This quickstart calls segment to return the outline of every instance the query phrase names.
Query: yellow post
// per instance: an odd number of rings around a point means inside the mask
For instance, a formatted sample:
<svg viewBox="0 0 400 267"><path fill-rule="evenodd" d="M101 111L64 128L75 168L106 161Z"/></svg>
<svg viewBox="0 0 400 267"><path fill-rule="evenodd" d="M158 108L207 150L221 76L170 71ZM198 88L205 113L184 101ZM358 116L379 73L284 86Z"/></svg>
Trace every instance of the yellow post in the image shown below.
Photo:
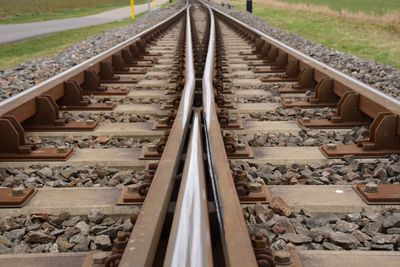
<svg viewBox="0 0 400 267"><path fill-rule="evenodd" d="M131 8L131 16L133 20L135 17L135 11L134 0L130 0Z"/></svg>

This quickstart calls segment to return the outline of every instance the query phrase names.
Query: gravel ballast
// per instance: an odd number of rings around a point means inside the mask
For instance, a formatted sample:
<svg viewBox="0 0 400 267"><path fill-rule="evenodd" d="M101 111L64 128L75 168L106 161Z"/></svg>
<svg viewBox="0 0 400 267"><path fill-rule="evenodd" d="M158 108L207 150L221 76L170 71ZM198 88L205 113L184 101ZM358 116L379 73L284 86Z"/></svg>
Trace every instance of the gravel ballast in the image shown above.
<svg viewBox="0 0 400 267"><path fill-rule="evenodd" d="M292 121L305 118L316 119L322 119L327 118L334 113L335 110L332 108L318 108L308 109L295 107L291 108L279 107L272 111L260 112L253 112L239 115L245 120L248 121Z"/></svg>
<svg viewBox="0 0 400 267"><path fill-rule="evenodd" d="M139 122L156 121L164 116L160 114L150 114L142 115L125 113L109 112L89 113L91 112L73 113L66 111L62 112L62 117L69 120L74 121L84 121L91 120L99 122L118 123L132 123Z"/></svg>
<svg viewBox="0 0 400 267"><path fill-rule="evenodd" d="M112 241L116 238L119 231L126 232L127 236L132 231L133 225L127 216L106 216L97 211L93 210L88 216L72 216L66 212L59 215L41 214L10 216L0 218L0 254L8 254L12 253L16 254L25 253L40 253L75 252L80 252L92 250L112 250Z"/></svg>
<svg viewBox="0 0 400 267"><path fill-rule="evenodd" d="M273 202L271 205L265 205L257 204L253 206L245 206L243 210L247 223L250 232L261 232L268 236L271 242L271 247L275 250L284 250L293 247L303 250L377 250L396 251L400 250L400 209L387 209L375 212L370 212L364 211L359 213L341 214L337 215L333 214L314 214L306 210L302 210L297 213L289 208L283 209Z"/></svg>
<svg viewBox="0 0 400 267"><path fill-rule="evenodd" d="M357 127L347 130L312 130L305 128L301 129L297 134L287 133L283 132L279 133L270 133L272 132L242 135L238 137L239 140L248 144L253 147L261 147L284 146L319 146L330 143L345 144L355 144L359 141L364 140L369 136L369 130L363 127Z"/></svg>
<svg viewBox="0 0 400 267"><path fill-rule="evenodd" d="M121 137L99 136L71 137L73 136L62 138L42 138L36 136L28 139L32 140L38 147L60 147L60 146L84 148L99 148L103 149L108 148L141 148L147 144L157 144L160 138L142 137Z"/></svg>
<svg viewBox="0 0 400 267"><path fill-rule="evenodd" d="M342 163L333 160L329 160L324 164L312 164L308 165L302 164L280 165L264 164L260 164L244 161L237 161L231 164L231 168L233 172L242 171L246 172L248 181L264 183L268 185L338 185L364 183L391 184L400 184L400 161L398 155L393 155L387 160L376 160L365 162L355 159L354 156L345 156Z"/></svg>
<svg viewBox="0 0 400 267"><path fill-rule="evenodd" d="M59 167L53 167L33 165L29 167L21 169L9 168L0 169L0 186L12 188L19 187L19 186L36 188L49 187L55 187L59 188L64 187L102 187L127 186L133 184L140 184L144 177L144 170L139 170L123 169L94 166L87 166L75 167L71 166Z"/></svg>

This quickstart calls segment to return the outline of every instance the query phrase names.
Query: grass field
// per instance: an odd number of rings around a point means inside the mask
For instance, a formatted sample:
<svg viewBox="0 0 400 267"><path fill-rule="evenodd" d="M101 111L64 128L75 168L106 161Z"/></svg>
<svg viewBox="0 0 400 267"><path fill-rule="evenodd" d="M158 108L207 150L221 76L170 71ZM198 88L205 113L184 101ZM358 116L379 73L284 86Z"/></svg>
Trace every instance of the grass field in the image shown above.
<svg viewBox="0 0 400 267"><path fill-rule="evenodd" d="M130 5L130 0L0 0L0 23L20 23L66 18L90 15L115 8L126 6ZM148 0L135 0L135 4L139 4L146 3Z"/></svg>
<svg viewBox="0 0 400 267"><path fill-rule="evenodd" d="M371 17L358 14L346 13L344 16L340 11L322 9L288 4L281 5L281 2L266 0L254 0L253 7L254 15L259 16L271 25L300 35L309 40L341 51L378 62L391 65L400 68L400 25L396 22L398 18L394 18L394 20L381 20L376 16ZM245 0L230 0L229 2L236 8L240 10L245 10ZM286 1L299 1L316 2L320 0L283 0ZM346 2L349 7L349 2L359 3L361 0L347 0ZM391 2L395 2L388 0L382 0L378 3ZM327 2L334 2L337 0L327 0ZM372 0L362 0L367 2L372 2ZM384 8L383 3L381 8Z"/></svg>
<svg viewBox="0 0 400 267"><path fill-rule="evenodd" d="M325 5L335 10L363 11L370 13L382 14L396 10L400 10L400 0L279 0L283 2L296 3L300 3L320 5Z"/></svg>

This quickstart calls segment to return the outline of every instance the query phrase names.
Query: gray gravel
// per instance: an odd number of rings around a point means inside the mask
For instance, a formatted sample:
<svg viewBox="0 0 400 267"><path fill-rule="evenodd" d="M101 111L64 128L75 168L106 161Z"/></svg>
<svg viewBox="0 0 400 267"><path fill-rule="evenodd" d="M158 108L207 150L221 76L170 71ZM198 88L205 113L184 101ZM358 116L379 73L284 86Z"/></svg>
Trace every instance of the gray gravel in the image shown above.
<svg viewBox="0 0 400 267"><path fill-rule="evenodd" d="M285 87L289 87L291 84L295 84L293 83L271 83L251 84L245 84L235 83L235 81L226 81L223 83L225 89L242 90L256 89L263 90L276 94L277 96L281 96L280 95L277 91L278 88ZM249 69L251 69L250 66ZM248 78L250 77L245 77Z"/></svg>
<svg viewBox="0 0 400 267"><path fill-rule="evenodd" d="M328 118L330 114L334 113L335 109L331 108L315 108L311 109L293 108L287 108L279 107L274 111L260 112L256 112L244 114L241 117L246 120L253 121L291 121L301 119L306 117L312 119L317 119Z"/></svg>
<svg viewBox="0 0 400 267"><path fill-rule="evenodd" d="M159 138L143 137L121 137L99 136L95 136L73 137L72 136L60 138L41 138L37 136L33 136L29 138L26 138L34 143L39 147L57 147L62 146L84 148L142 148L146 144L154 143L155 144L158 142Z"/></svg>
<svg viewBox="0 0 400 267"><path fill-rule="evenodd" d="M271 94L264 94L266 95L258 96L252 96L246 95L248 96L232 97L233 98L225 96L226 99L228 99L232 100L233 103L277 103L281 102L281 98L273 95Z"/></svg>
<svg viewBox="0 0 400 267"><path fill-rule="evenodd" d="M179 4L167 9L158 9L154 11L148 16L144 16L131 25L108 31L102 34L91 37L86 40L72 46L54 56L30 61L19 65L15 69L0 70L0 101L27 89L88 59L114 46L156 24L176 12L182 6Z"/></svg>
<svg viewBox="0 0 400 267"><path fill-rule="evenodd" d="M276 206L256 204L252 206L245 206L243 210L247 223L250 232L261 232L268 236L271 242L271 247L276 250L284 250L293 247L303 250L385 250L389 251L400 250L400 209L386 209L380 212L368 212L364 211L359 213L343 214L338 215L332 214L314 214L306 210L302 210L298 213L288 211L286 215Z"/></svg>
<svg viewBox="0 0 400 267"><path fill-rule="evenodd" d="M124 186L132 184L139 184L144 178L144 171L127 169L122 169L93 166L83 166L78 168L73 166L57 167L50 168L46 166L33 165L25 169L7 168L0 169L0 186L12 188L20 186L37 188L48 187L88 187L111 186Z"/></svg>
<svg viewBox="0 0 400 267"><path fill-rule="evenodd" d="M160 115L153 114L149 115L142 115L122 113L111 112L89 113L88 112L84 113L73 113L66 111L62 113L62 117L66 119L78 121L82 121L93 120L99 122L125 123L130 123L151 121L155 121L164 116Z"/></svg>
<svg viewBox="0 0 400 267"><path fill-rule="evenodd" d="M248 180L252 182L260 182L269 185L294 185L298 184L317 185L337 185L363 183L367 183L371 182L379 184L400 184L400 161L398 155L392 155L389 160L377 160L366 163L355 159L354 156L345 156L343 163L329 160L323 164L312 164L308 165L302 164L280 165L262 164L258 164L245 161L237 161L231 164L232 171L244 171L247 175Z"/></svg>
<svg viewBox="0 0 400 267"><path fill-rule="evenodd" d="M114 217L110 216L106 216L96 211L92 211L88 216L72 216L67 213L63 213L57 216L48 214L35 214L28 216L24 215L14 216L9 216L0 218L0 254L6 254L35 253L80 252L94 250L111 250L112 246L112 242L116 237L118 232L122 231L128 234L132 231L133 225L128 217L120 216Z"/></svg>
<svg viewBox="0 0 400 267"><path fill-rule="evenodd" d="M359 141L363 140L369 136L369 129L362 127L357 127L347 130L312 130L304 128L296 134L286 133L262 133L243 135L239 136L239 140L253 147L261 147L284 146L319 146L330 143L347 144L355 144Z"/></svg>
<svg viewBox="0 0 400 267"><path fill-rule="evenodd" d="M99 97L91 98L91 102L94 103L107 103L108 101L112 101L117 103L120 104L163 104L168 100L172 98L162 97L158 98L148 97L132 97L124 96L122 97Z"/></svg>
<svg viewBox="0 0 400 267"><path fill-rule="evenodd" d="M231 95L227 94L224 98L230 99L237 103L262 103L273 102L277 103L282 101L282 98L277 89L283 86L279 84L270 84L266 83L261 86L253 87L252 89L265 90L262 95L245 95L235 96L235 94ZM231 92L241 91L245 92L247 90L251 89L249 86L243 86L231 84L225 84L224 87L228 90L234 90Z"/></svg>
<svg viewBox="0 0 400 267"><path fill-rule="evenodd" d="M335 50L306 40L302 37L274 27L269 25L261 19L249 13L237 11L232 9L228 9L219 5L214 5L218 8L249 25L302 52L322 62L370 85L400 100L400 70L391 66L380 64Z"/></svg>

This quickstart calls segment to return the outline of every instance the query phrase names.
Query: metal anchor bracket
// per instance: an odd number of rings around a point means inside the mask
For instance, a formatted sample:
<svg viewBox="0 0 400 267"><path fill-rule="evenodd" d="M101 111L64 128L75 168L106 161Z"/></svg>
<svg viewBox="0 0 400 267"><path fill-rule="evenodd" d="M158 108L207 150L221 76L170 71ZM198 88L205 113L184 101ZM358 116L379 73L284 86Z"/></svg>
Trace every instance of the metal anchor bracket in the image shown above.
<svg viewBox="0 0 400 267"><path fill-rule="evenodd" d="M40 161L47 160L64 161L72 155L73 149L65 148L37 148L35 144L28 143L25 138L25 132L18 120L13 116L6 115L0 118L0 161Z"/></svg>
<svg viewBox="0 0 400 267"><path fill-rule="evenodd" d="M36 189L32 188L16 187L18 188L0 188L0 208L11 208L13 207L18 208L22 207L34 196L37 191Z"/></svg>
<svg viewBox="0 0 400 267"><path fill-rule="evenodd" d="M248 145L240 143L229 133L225 133L223 136L223 140L225 145L225 149L228 157L230 159L249 159L254 158L254 155L252 150Z"/></svg>
<svg viewBox="0 0 400 267"><path fill-rule="evenodd" d="M59 108L57 104L54 100L50 95L43 95L36 98L36 107L37 111L35 115L24 122L23 125L26 130L35 131L47 131L51 130L54 131L77 130L92 130L97 127L98 123L90 123L74 121L69 121L65 119L59 117Z"/></svg>
<svg viewBox="0 0 400 267"><path fill-rule="evenodd" d="M262 83L263 82L269 83L271 82L275 83L280 82L296 82L300 79L298 78L299 70L299 61L296 59L290 59L287 64L286 68L286 72L282 76L261 78Z"/></svg>
<svg viewBox="0 0 400 267"><path fill-rule="evenodd" d="M217 114L218 119L220 123L222 129L244 129L243 120L238 118L231 118L227 110L223 109L221 109Z"/></svg>
<svg viewBox="0 0 400 267"><path fill-rule="evenodd" d="M60 110L112 110L117 104L112 102L108 103L93 103L88 99L83 97L84 94L82 89L76 81L72 80L67 80L69 81L64 82L64 86L65 94L58 102Z"/></svg>
<svg viewBox="0 0 400 267"><path fill-rule="evenodd" d="M236 188L239 199L241 204L267 203L271 200L271 196L270 192L266 186L258 183L250 183L246 175L243 171L239 170L232 174Z"/></svg>
<svg viewBox="0 0 400 267"><path fill-rule="evenodd" d="M157 160L161 158L163 152L169 136L169 131L165 131L163 136L160 138L159 142L155 145L151 145L143 146L139 159L152 159Z"/></svg>
<svg viewBox="0 0 400 267"><path fill-rule="evenodd" d="M128 186L123 188L116 204L123 205L142 203L144 201L153 179L156 171L158 167L158 163L148 163L145 168L146 170L145 176L143 180L140 184L136 184Z"/></svg>
<svg viewBox="0 0 400 267"><path fill-rule="evenodd" d="M176 115L176 111L172 109L172 111L171 109L167 115L167 117L159 119L156 124L151 128L154 130L161 130L170 129L172 126L174 122Z"/></svg>
<svg viewBox="0 0 400 267"><path fill-rule="evenodd" d="M306 100L295 101L285 100L282 103L284 107L299 107L303 108L326 107L336 107L339 100L339 98L333 91L333 80L328 78L322 78L318 83L315 88L315 96L311 98L307 98Z"/></svg>
<svg viewBox="0 0 400 267"><path fill-rule="evenodd" d="M111 84L115 83L122 84L129 84L136 83L138 82L136 78L126 77L121 77L115 74L113 65L109 62L103 60L100 64L100 71L99 75L94 71L90 74L87 75L94 76L98 76L90 78L93 80L99 78L98 83L99 81L99 87L100 83L106 83ZM100 87L101 88L105 88L103 94L110 95L124 95L128 93L128 89L109 89L106 87Z"/></svg>
<svg viewBox="0 0 400 267"><path fill-rule="evenodd" d="M365 126L370 125L371 119L365 114L359 110L359 94L349 91L344 94L340 100L337 105L336 114L332 116L328 119L321 119L307 120L301 119L297 122L304 127L317 128L339 128L359 126Z"/></svg>
<svg viewBox="0 0 400 267"><path fill-rule="evenodd" d="M360 157L384 157L393 154L400 154L400 149L399 116L388 112L380 112L378 115L370 126L370 134L368 139L360 142L355 145L350 145L338 144L334 146L332 145L325 145L320 148L323 153L329 158L336 158L348 155L354 155Z"/></svg>

